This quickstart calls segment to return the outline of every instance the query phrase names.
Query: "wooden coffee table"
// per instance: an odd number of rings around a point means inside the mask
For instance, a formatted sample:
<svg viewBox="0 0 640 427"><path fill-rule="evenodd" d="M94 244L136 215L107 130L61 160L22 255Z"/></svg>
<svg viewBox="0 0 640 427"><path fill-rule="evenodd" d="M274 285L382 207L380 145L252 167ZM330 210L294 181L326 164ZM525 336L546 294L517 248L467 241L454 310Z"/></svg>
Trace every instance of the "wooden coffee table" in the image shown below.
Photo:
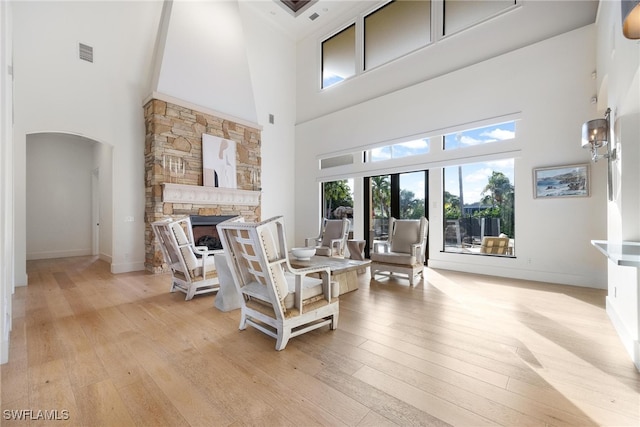
<svg viewBox="0 0 640 427"><path fill-rule="evenodd" d="M358 289L358 270L363 270L370 267L371 260L356 260L341 258L321 256L313 256L308 260L298 260L290 254L289 261L292 267L297 268L302 268L323 265L328 266L331 272L332 280L339 282L340 295Z"/></svg>

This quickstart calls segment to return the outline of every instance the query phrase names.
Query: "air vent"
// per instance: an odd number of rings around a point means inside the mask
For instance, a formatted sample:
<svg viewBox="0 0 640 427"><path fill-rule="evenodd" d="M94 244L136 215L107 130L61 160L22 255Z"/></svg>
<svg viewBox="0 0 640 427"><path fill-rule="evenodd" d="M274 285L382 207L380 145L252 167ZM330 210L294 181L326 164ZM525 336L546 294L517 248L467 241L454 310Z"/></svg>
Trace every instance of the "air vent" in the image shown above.
<svg viewBox="0 0 640 427"><path fill-rule="evenodd" d="M313 14L309 16L309 19L313 21L319 17L318 13L316 13L314 12Z"/></svg>
<svg viewBox="0 0 640 427"><path fill-rule="evenodd" d="M79 44L79 58L82 60L87 61L93 63L93 47L80 43Z"/></svg>

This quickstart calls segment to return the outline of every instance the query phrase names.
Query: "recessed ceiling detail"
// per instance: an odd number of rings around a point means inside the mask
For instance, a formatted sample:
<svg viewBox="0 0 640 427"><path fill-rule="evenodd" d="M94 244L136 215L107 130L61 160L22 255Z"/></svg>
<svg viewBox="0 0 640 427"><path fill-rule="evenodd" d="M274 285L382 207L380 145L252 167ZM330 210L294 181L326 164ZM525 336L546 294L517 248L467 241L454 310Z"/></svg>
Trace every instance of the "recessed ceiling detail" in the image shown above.
<svg viewBox="0 0 640 427"><path fill-rule="evenodd" d="M317 2L317 0L274 0L281 6L295 17L299 16L303 12L309 7L313 4Z"/></svg>

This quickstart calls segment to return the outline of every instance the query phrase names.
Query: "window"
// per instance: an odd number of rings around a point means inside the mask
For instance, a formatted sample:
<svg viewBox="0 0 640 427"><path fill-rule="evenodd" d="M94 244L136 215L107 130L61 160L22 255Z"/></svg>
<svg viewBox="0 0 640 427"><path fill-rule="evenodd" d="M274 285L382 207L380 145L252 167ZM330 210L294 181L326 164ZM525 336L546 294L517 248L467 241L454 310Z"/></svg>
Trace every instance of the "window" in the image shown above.
<svg viewBox="0 0 640 427"><path fill-rule="evenodd" d="M369 151L368 161L373 162L406 157L429 153L429 140L427 137L422 139L414 140L386 146L375 148Z"/></svg>
<svg viewBox="0 0 640 427"><path fill-rule="evenodd" d="M515 256L515 229L514 206L515 190L514 183L514 159L501 160L447 167L444 170L443 216L444 220L444 251L462 253L485 253L482 247L483 237L508 237L508 246L497 255Z"/></svg>
<svg viewBox="0 0 640 427"><path fill-rule="evenodd" d="M505 123L492 125L488 126L444 135L444 149L449 150L500 141L514 139L516 130L515 125L515 121Z"/></svg>
<svg viewBox="0 0 640 427"><path fill-rule="evenodd" d="M417 1L397 0L386 4L364 18L364 52L365 70L378 66L424 46L430 42L431 1Z"/></svg>
<svg viewBox="0 0 640 427"><path fill-rule="evenodd" d="M516 4L516 0L444 0L444 8L443 35L448 35L469 27L485 19L497 14L507 8Z"/></svg>
<svg viewBox="0 0 640 427"><path fill-rule="evenodd" d="M322 88L328 87L340 82L356 74L356 60L355 49L356 45L355 38L355 23L321 43L322 44Z"/></svg>

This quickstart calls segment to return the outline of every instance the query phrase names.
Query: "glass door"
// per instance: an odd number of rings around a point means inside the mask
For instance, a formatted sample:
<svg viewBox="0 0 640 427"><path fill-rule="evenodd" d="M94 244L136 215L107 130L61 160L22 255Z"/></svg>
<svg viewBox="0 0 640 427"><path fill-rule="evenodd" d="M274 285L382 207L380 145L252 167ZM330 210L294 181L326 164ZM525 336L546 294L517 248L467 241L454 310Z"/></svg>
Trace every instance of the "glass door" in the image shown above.
<svg viewBox="0 0 640 427"><path fill-rule="evenodd" d="M364 186L368 191L369 198L365 198L365 235L368 241L364 253L368 256L376 241L383 241L388 239L388 233L389 217L400 219L417 219L426 215L428 179L428 171L422 171L374 176L365 178Z"/></svg>

